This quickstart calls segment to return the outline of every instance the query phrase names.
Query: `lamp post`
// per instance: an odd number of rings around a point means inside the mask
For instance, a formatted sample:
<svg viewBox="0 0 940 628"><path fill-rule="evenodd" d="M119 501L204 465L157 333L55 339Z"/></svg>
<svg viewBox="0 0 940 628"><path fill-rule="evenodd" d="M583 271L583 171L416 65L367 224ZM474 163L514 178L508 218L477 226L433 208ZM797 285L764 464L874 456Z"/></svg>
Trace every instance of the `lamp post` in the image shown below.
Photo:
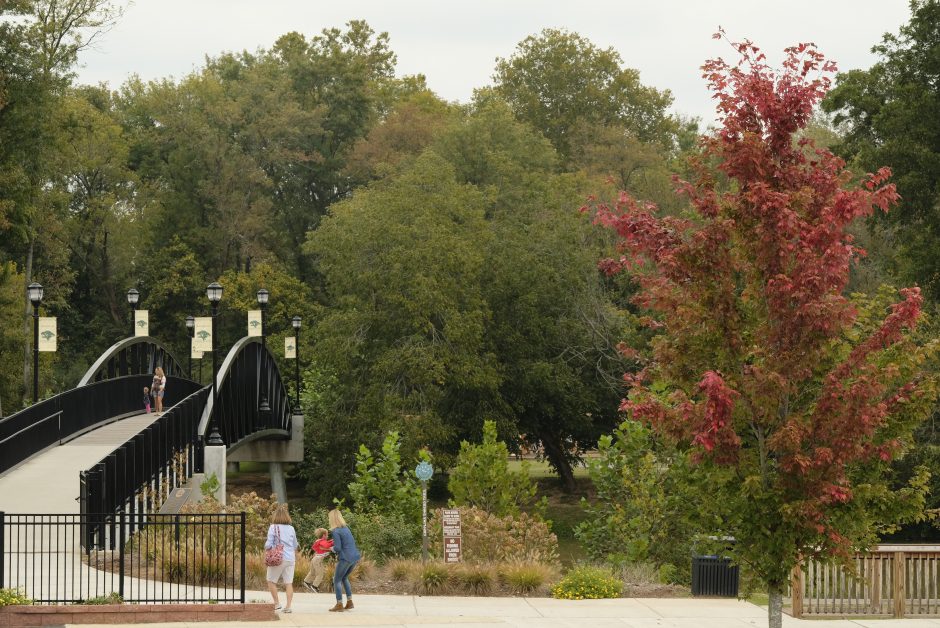
<svg viewBox="0 0 940 628"><path fill-rule="evenodd" d="M139 291L135 288L131 287L127 293L127 300L131 308L132 316L132 332L131 336L136 336L136 325L135 314L139 298Z"/></svg>
<svg viewBox="0 0 940 628"><path fill-rule="evenodd" d="M218 312L218 307L222 297L223 289L221 285L216 282L212 282L207 288L207 297L211 306L211 315L212 319L211 330L212 372L212 395L213 400L212 411L210 417L210 433L208 443L210 445L224 445L219 431L218 422L219 407L218 409L218 378L216 370L216 335L217 325L216 320Z"/></svg>
<svg viewBox="0 0 940 628"><path fill-rule="evenodd" d="M33 329L33 403L38 402L39 351L38 347L39 331L39 309L44 293L43 287L39 284L34 282L27 287L28 300L32 303L34 324Z"/></svg>
<svg viewBox="0 0 940 628"><path fill-rule="evenodd" d="M185 324L188 332L188 335L191 339L191 345L188 352L189 357L188 366L188 375L191 381L192 377L192 338L194 337L194 333L195 319L192 315L188 315L185 320Z"/></svg>
<svg viewBox="0 0 940 628"><path fill-rule="evenodd" d="M262 421L266 426L270 420L271 410L267 397L267 380L266 357L266 310L269 299L269 292L263 288L258 290L256 297L261 310L261 341L262 349L260 358L261 362L260 375L261 379L260 386L260 391L259 414Z"/></svg>
<svg viewBox="0 0 940 628"><path fill-rule="evenodd" d="M301 316L294 316L291 321L294 329L295 343L295 377L296 399L296 412L300 412L300 403L299 399L300 391L299 368L299 333L301 325Z"/></svg>

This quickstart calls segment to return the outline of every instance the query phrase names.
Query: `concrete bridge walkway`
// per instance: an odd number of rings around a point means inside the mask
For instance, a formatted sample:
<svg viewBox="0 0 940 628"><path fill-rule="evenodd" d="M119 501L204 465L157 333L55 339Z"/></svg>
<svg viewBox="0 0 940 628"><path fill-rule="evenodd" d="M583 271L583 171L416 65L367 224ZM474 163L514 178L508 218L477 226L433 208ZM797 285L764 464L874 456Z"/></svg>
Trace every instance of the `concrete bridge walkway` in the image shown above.
<svg viewBox="0 0 940 628"><path fill-rule="evenodd" d="M79 472L88 469L124 442L156 420L159 415L152 413L137 415L117 421L91 431L59 446L51 447L0 476L0 511L9 513L40 514L50 513L61 514L79 513Z"/></svg>

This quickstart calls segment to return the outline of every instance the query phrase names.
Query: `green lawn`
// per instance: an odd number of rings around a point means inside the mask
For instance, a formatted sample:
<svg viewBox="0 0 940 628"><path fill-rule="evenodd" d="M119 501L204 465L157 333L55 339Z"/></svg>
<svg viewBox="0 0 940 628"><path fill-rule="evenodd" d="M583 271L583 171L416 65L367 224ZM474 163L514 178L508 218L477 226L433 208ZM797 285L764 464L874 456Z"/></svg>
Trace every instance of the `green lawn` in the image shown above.
<svg viewBox="0 0 940 628"><path fill-rule="evenodd" d="M532 479L553 478L557 478L557 474L553 471L547 462L543 460L528 460L529 466L529 474ZM587 468L583 466L578 466L573 469L575 478L587 478L589 477ZM509 471L516 472L521 470L522 461L518 460L510 459L509 464Z"/></svg>

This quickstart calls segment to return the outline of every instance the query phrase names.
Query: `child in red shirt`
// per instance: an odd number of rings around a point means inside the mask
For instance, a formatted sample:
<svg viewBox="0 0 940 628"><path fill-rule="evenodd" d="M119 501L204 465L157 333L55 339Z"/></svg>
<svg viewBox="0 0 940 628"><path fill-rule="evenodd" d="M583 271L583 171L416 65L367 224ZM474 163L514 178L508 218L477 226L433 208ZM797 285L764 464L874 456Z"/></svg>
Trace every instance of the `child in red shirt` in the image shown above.
<svg viewBox="0 0 940 628"><path fill-rule="evenodd" d="M319 592L319 585L321 584L324 574L324 562L326 558L332 551L333 545L333 541L327 539L328 531L323 528L317 528L314 533L318 538L311 546L313 556L308 573L304 579L304 585L309 591Z"/></svg>

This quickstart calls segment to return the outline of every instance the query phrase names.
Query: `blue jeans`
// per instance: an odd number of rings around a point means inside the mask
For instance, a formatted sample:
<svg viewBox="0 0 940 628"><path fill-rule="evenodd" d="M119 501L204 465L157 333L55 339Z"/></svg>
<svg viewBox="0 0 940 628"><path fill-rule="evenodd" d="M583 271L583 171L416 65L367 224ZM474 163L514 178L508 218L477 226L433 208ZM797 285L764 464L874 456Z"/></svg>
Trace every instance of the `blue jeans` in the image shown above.
<svg viewBox="0 0 940 628"><path fill-rule="evenodd" d="M352 595L349 576L358 561L354 562L350 562L339 559L336 564L333 576L333 585L338 603L342 601L342 594L344 589L348 600Z"/></svg>

